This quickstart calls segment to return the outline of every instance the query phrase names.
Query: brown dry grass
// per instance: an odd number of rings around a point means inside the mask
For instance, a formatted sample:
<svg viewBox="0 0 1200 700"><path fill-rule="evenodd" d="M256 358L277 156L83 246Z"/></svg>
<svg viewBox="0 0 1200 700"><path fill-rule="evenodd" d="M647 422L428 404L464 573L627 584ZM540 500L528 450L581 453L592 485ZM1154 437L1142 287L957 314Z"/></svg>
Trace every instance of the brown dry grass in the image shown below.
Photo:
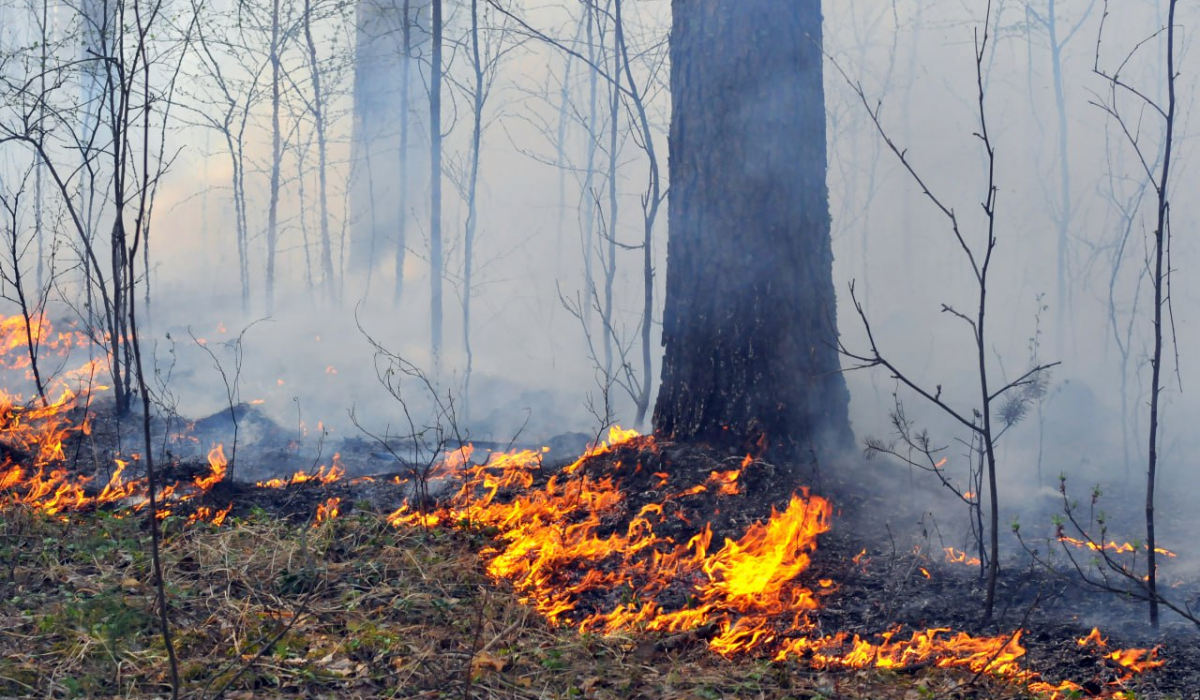
<svg viewBox="0 0 1200 700"><path fill-rule="evenodd" d="M760 659L725 660L687 639L582 636L571 630L550 628L505 588L484 576L477 553L488 541L484 532L396 530L374 513L361 512L313 527L291 524L261 512L217 528L168 520L163 556L185 697L456 698L531 700L542 698L704 700L719 698L903 700L1024 697L1021 690L986 680L964 687L970 676L925 669L902 675L853 671L816 673L794 662L779 664ZM143 523L99 512L61 520L19 509L0 511L0 696L71 697L160 697L168 694L166 655L155 624Z"/></svg>

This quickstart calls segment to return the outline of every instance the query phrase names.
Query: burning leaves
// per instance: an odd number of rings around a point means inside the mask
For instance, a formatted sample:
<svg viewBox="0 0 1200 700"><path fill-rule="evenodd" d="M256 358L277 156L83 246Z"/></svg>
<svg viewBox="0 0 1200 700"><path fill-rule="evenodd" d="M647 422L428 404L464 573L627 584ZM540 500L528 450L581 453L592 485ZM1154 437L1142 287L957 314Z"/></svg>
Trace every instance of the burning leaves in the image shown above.
<svg viewBox="0 0 1200 700"><path fill-rule="evenodd" d="M1161 666L1165 663L1157 658L1157 649L1130 649L1109 651L1106 639L1101 636L1098 628L1093 628L1088 635L1077 640L1078 646L1086 648L1093 648L1099 651L1104 658L1113 662L1127 671L1122 680L1127 680L1136 674Z"/></svg>
<svg viewBox="0 0 1200 700"><path fill-rule="evenodd" d="M490 575L510 582L518 594L553 624L606 634L654 631L669 633L701 632L712 650L724 656L760 653L779 661L797 657L818 668L838 667L894 669L926 665L990 674L1058 699L1080 688L1075 682L1048 683L1019 663L1026 653L1020 633L982 638L944 628L903 632L898 628L883 633L875 640L843 633L821 635L808 614L819 607L818 597L836 590L833 580L805 581L819 535L830 529L831 505L803 489L766 520L749 525L742 536L715 546L711 527L705 523L684 543L663 533L672 512L672 501L699 495L712 486L724 495L736 495L741 469L730 473L713 470L705 482L679 491L669 488L670 468L650 473L664 500L631 510L622 477L643 472L643 465L628 462L658 449L652 438L636 438L626 442L627 449L606 458L613 468L596 473L580 462L534 486L540 466L535 454L495 456L483 465L463 466L462 487L446 505L426 514L404 506L390 517L392 524L429 526L442 523L464 523L496 531L495 545L483 551ZM1153 659L1154 651L1132 650L1119 653L1120 658ZM950 561L973 563L965 554L949 548L946 553Z"/></svg>

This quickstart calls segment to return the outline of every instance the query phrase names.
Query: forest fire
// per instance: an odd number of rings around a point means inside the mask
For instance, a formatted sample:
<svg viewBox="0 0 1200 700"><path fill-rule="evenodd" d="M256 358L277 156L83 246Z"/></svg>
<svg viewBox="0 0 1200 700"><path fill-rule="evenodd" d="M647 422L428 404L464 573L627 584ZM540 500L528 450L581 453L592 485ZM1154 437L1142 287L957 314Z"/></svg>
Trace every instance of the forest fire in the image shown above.
<svg viewBox="0 0 1200 700"><path fill-rule="evenodd" d="M1200 684L1200 582L1193 564L1200 521L1187 462L1200 442L1187 428L1200 403L1185 387L1197 280L1174 234L1192 218L1181 146L1196 105L1181 2L892 3L753 0L550 2L483 0L169 6L156 0L24 4L0 3L0 221L0 427L0 696L298 695L495 698L820 697L1189 697ZM652 435L609 426L625 419Z"/></svg>
<svg viewBox="0 0 1200 700"><path fill-rule="evenodd" d="M148 505L148 486L144 478L126 479L124 475L132 461L115 459L116 467L103 487L98 490L92 487L94 479L73 474L62 468L48 469L44 464L28 475L19 465L9 463L0 474L0 508L11 505L20 505L54 515L69 511L83 510L103 505L113 504L139 512ZM159 487L156 496L161 506L157 514L160 519L172 514L171 505L194 499L208 492L225 478L227 467L222 446L217 445L208 453L209 473L194 478L190 484L177 482ZM204 521L220 524L232 508L216 511L206 507L201 507L188 518L188 523Z"/></svg>
<svg viewBox="0 0 1200 700"><path fill-rule="evenodd" d="M448 452L431 473L459 484L456 493L434 508L405 503L387 518L396 527L464 525L496 532L493 544L482 551L490 576L510 583L521 598L552 624L595 633L653 632L694 635L723 657L750 653L778 660L799 659L815 667L902 669L924 665L986 673L1058 699L1082 688L1070 680L1053 685L1022 665L1022 631L982 638L943 627L905 632L896 626L872 639L843 632L823 634L810 616L839 588L833 579L807 580L819 537L830 530L834 509L829 501L802 488L764 519L749 523L736 536L723 536L683 505L701 497L716 505L745 497L747 480L760 463L751 455L706 469L688 483L676 483L677 475L664 463L652 468L641 460L659 455L662 446L653 438L613 426L606 441L597 441L576 461L549 475L542 467L546 449L490 453L482 464L473 463L474 448L468 445ZM0 507L16 504L54 514L106 505L138 512L149 502L146 480L126 476L139 457L120 458L103 487L64 468L63 440L88 428L71 420L76 395L65 391L59 399L40 408L9 396L3 406L5 456L0 472ZM159 487L160 518L209 492L228 477L229 463L219 443L207 454L208 472ZM1095 629L1077 644L1119 668L1110 697L1133 675L1162 665L1154 649L1111 649ZM336 454L330 466L255 483L260 489L283 489L304 484L329 485L344 479L345 470ZM196 505L184 523L224 524L235 504L223 508ZM634 506L626 481L636 475L649 479L656 497ZM333 495L317 505L313 525L339 517L344 499ZM961 551L946 548L947 561L978 564ZM1114 552L1136 551L1133 545L1105 545ZM865 551L854 562L865 567Z"/></svg>
<svg viewBox="0 0 1200 700"><path fill-rule="evenodd" d="M107 388L95 381L102 367L99 359L91 359L75 370L61 373L51 382L58 397L53 400L32 399L0 389L0 441L3 445L3 460L0 464L0 506L19 505L54 515L113 503L139 511L148 503L145 479L127 479L129 466L141 458L136 454L112 459L115 467L102 487L93 478L73 473L67 469L64 445L71 437L91 434L90 411L92 395ZM0 367L18 371L26 381L36 381L32 359L55 355L65 359L69 350L87 343L87 338L76 332L56 332L45 319L27 328L24 317L12 316L0 319ZM172 484L160 488L158 498L166 504L158 513L161 518L170 513L169 505L209 491L226 476L227 464L221 445L216 445L208 455L209 473L195 478L190 485ZM222 521L229 509L202 515L199 510L188 519ZM32 353L28 342L32 340L36 348ZM48 387L42 387L42 393L48 395Z"/></svg>
<svg viewBox="0 0 1200 700"><path fill-rule="evenodd" d="M1105 551L1118 554L1134 553L1148 549L1145 545L1135 546L1132 542L1118 543L1111 540L1102 544L1097 542L1075 538L1059 533L1057 537L1057 541L1083 549L1088 549L1092 551ZM1172 558L1177 556L1174 552L1160 547L1155 547L1155 553Z"/></svg>
<svg viewBox="0 0 1200 700"><path fill-rule="evenodd" d="M288 478L274 478L267 480L254 482L256 487L278 489L309 482L313 482L321 484L328 484L341 480L345 474L345 469L340 464L340 455L334 454L331 466L320 465L315 472L303 471L298 471Z"/></svg>
<svg viewBox="0 0 1200 700"><path fill-rule="evenodd" d="M964 552L956 550L953 546L944 548L946 562L962 564L969 566L980 566L981 560L977 557L973 557L969 556Z"/></svg>
<svg viewBox="0 0 1200 700"><path fill-rule="evenodd" d="M540 463L536 452L492 456L487 464L463 467L463 485L448 505L425 513L403 505L389 518L394 525L429 526L445 523L463 523L497 529L496 545L484 552L490 574L506 581L553 624L572 626L584 632L702 632L712 650L726 656L749 652L766 654L777 660L803 658L816 667L899 669L922 665L965 669L1006 679L1052 698L1068 697L1083 687L1072 681L1050 683L1019 664L1026 652L1019 630L1010 635L979 637L945 628L913 631L906 636L897 628L881 633L877 642L844 633L820 636L807 614L819 607L818 597L836 590L833 580L819 580L817 594L802 581L819 536L830 528L831 507L827 500L803 490L793 495L787 507L748 527L742 537L714 546L712 529L706 524L683 544L657 531L665 524L671 500L702 492L705 484L666 496L662 503L644 505L623 529L604 526L626 499L618 475L590 476L579 461L539 486L533 486ZM1111 697L1132 674L1162 665L1154 649L1107 650L1097 631L1089 647L1126 670L1112 682ZM645 452L656 450L654 439L614 431L608 443L588 451L596 455L620 446ZM683 605L664 603L683 581L691 587ZM707 484L736 484L736 472L713 472ZM966 554L947 548L948 560L972 564ZM662 486L670 479L667 472L655 472ZM622 591L620 602L607 599L610 591ZM514 491L509 499L498 496L506 487Z"/></svg>
<svg viewBox="0 0 1200 700"><path fill-rule="evenodd" d="M315 525L338 517L340 513L341 498L337 497L331 497L324 502L318 505L315 515L313 524Z"/></svg>

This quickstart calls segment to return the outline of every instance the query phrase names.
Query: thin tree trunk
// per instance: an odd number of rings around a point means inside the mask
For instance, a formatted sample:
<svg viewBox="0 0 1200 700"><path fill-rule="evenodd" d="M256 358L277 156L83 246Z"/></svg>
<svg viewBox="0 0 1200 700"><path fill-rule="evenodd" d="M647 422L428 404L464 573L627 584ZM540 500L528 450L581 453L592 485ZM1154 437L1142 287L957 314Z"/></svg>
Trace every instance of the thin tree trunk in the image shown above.
<svg viewBox="0 0 1200 700"><path fill-rule="evenodd" d="M305 184L305 167L308 153L311 143L311 139L303 147L297 149L296 168L298 201L302 204L297 216L301 237L301 247L304 252L305 287L310 303L315 299L315 278L309 236L308 223L303 205L307 200L307 196ZM325 300L329 300L328 293Z"/></svg>
<svg viewBox="0 0 1200 700"><path fill-rule="evenodd" d="M598 116L598 56L596 42L597 9L594 0L586 0L585 7L586 36L589 64L588 92L589 96L586 128L587 144L586 166L582 191L584 211L582 250L584 265L584 284L583 323L586 330L590 331L594 301L597 297L594 270L594 250L597 198L593 191L595 175L596 158L599 145L599 134L596 127Z"/></svg>
<svg viewBox="0 0 1200 700"><path fill-rule="evenodd" d="M113 164L112 191L114 219L110 233L110 262L113 305L109 320L112 346L111 368L118 415L126 416L131 408L126 346L128 339L126 305L129 294L126 288L126 237L124 219L126 204L125 164L128 148L125 118L128 112L129 89L125 84L125 70L124 57L119 51L112 61L105 62L110 74L108 83L111 88L108 92L112 135L111 151ZM113 82L110 71L121 70L120 80Z"/></svg>
<svg viewBox="0 0 1200 700"><path fill-rule="evenodd" d="M313 94L312 108L317 139L318 157L318 182L319 224L323 286L327 299L333 301L337 301L337 290L332 253L332 244L329 225L327 175L328 161L324 98L317 52L312 30L312 0L305 0L304 10L305 14L304 30L309 56Z"/></svg>
<svg viewBox="0 0 1200 700"><path fill-rule="evenodd" d="M463 393L465 419L470 419L470 383L473 366L473 353L471 343L471 310L473 275L473 257L477 223L477 199L479 164L481 153L482 124L485 93L485 81L483 61L479 41L478 0L471 0L471 49L474 84L473 89L473 125L470 154L470 166L467 195L468 201L468 214L466 222L464 245L463 331L465 361Z"/></svg>
<svg viewBox="0 0 1200 700"><path fill-rule="evenodd" d="M603 340L605 381L612 381L615 324L613 319L614 301L613 297L616 269L616 241L619 210L617 185L620 105L622 28L619 22L614 22L613 66L611 86L608 185L609 213L607 229L607 257L605 261L605 277L602 322L604 326Z"/></svg>
<svg viewBox="0 0 1200 700"><path fill-rule="evenodd" d="M39 290L46 290L45 279L46 261L44 237L45 231L43 224L43 160L39 149L36 159L35 182L35 232L37 251L37 284ZM49 0L43 0L41 7L41 33L39 69L40 95L47 95L48 56L49 34L48 16ZM38 108L38 124L43 126L45 118L45 100L40 100ZM39 141L44 137L39 131Z"/></svg>
<svg viewBox="0 0 1200 700"><path fill-rule="evenodd" d="M235 211L236 240L241 288L241 299L243 312L249 312L251 285L249 267L248 223L244 176L244 150L242 144L245 124L244 120L236 141L228 129L225 134L231 158L232 182Z"/></svg>
<svg viewBox="0 0 1200 700"><path fill-rule="evenodd" d="M1060 319L1070 318L1069 311L1067 276L1068 239L1073 215L1070 185L1069 138L1062 61L1063 46L1059 43L1056 0L1049 0L1046 22L1052 62L1052 74L1058 125L1058 145L1060 208L1057 218L1056 283L1057 287L1058 315ZM1065 335L1068 323L1062 322L1056 324L1056 350L1061 356L1065 351Z"/></svg>
<svg viewBox="0 0 1200 700"><path fill-rule="evenodd" d="M1162 363L1164 342L1163 315L1169 271L1165 266L1166 249L1169 244L1169 183L1173 152L1176 105L1175 39L1176 33L1175 17L1177 0L1170 0L1167 23L1167 65L1168 99L1162 168L1157 189L1157 219L1155 232L1154 325L1154 339L1148 449L1148 463L1145 510L1148 556L1148 569L1146 583L1149 601L1149 615L1152 628L1157 629L1159 625L1159 604L1157 590L1157 562L1155 520L1155 491L1158 461L1158 441L1159 437Z"/></svg>
<svg viewBox="0 0 1200 700"><path fill-rule="evenodd" d="M651 342L654 298L653 232L662 198L659 166L651 129L643 97L633 76L627 43L622 30L620 37L620 50L631 97L641 131L649 169L647 190L642 199L643 215L643 310L641 324L641 350L642 358L641 380L634 398L636 409L635 427L640 429L648 412L652 385L652 371ZM619 27L623 26L622 0L615 0L615 21Z"/></svg>
<svg viewBox="0 0 1200 700"><path fill-rule="evenodd" d="M276 258L278 239L278 211L279 205L282 151L280 118L281 64L279 53L280 45L280 0L272 0L270 57L272 88L271 120L272 138L271 165L267 241L266 284L266 305L268 314L273 313L275 308Z"/></svg>
<svg viewBox="0 0 1200 700"><path fill-rule="evenodd" d="M443 18L443 0L432 0L432 59L430 87L430 128L431 150L430 186L431 194L430 256L431 308L431 359L433 364L435 380L440 380L442 357L443 312L442 187L442 154L441 111Z"/></svg>
<svg viewBox="0 0 1200 700"><path fill-rule="evenodd" d="M399 209L397 239L395 255L395 285L394 302L398 307L402 298L405 277L404 270L406 255L407 220L408 216L409 172L408 164L411 114L411 68L413 60L411 37L412 24L411 11L411 0L404 0L403 9L403 46L404 50L401 67L399 181L399 191L398 195Z"/></svg>
<svg viewBox="0 0 1200 700"><path fill-rule="evenodd" d="M566 210L567 148L569 109L571 98L570 82L574 56L570 52L565 55L562 81L559 98L558 125L556 139L556 166L558 173L558 219L555 234L555 266L558 270L562 264L562 244L564 239ZM585 23L581 21L576 30L575 40L577 44Z"/></svg>

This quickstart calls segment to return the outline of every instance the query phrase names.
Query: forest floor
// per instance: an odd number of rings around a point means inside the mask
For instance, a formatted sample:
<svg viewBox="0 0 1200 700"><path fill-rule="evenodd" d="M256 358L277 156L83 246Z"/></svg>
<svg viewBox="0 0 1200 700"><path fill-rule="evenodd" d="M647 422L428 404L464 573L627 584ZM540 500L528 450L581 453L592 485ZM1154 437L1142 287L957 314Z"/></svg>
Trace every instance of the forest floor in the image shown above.
<svg viewBox="0 0 1200 700"><path fill-rule="evenodd" d="M724 657L710 648L714 625L680 634L629 628L610 634L578 632L579 619L639 596L641 581L613 590L593 586L573 599L577 607L551 625L510 582L488 575L487 565L503 548L503 530L480 519L458 519L445 507L438 526L399 525L394 511L413 491L393 473L370 479L312 480L269 489L226 479L191 501L180 502L163 522L162 561L182 695L189 698L314 697L672 699L759 698L807 700L990 700L1037 697L1026 683L964 668L941 668L938 656L899 664L888 670L822 663L810 652L775 662L768 648ZM939 527L900 500L876 463L858 469L808 474L805 479L833 503L829 530L821 534L802 578L824 582L803 629L777 629L781 637L843 632L877 640L930 628L1004 637L1024 628L1022 666L1039 680L1079 684L1059 698L1122 697L1144 700L1200 700L1200 654L1194 630L1185 626L1154 633L1133 623L1142 610L1039 569L1005 564L996 622L980 625L982 590L977 568L945 560ZM0 510L0 697L167 697L169 670L154 597L146 517L115 503L58 515L14 504ZM715 543L735 538L788 504L774 466L757 460L640 439L588 460L569 476L560 465L538 463L529 483L491 492L505 507L565 483L601 485L612 476L624 498L597 527L597 538L625 533L634 515L659 507L658 533L681 543L708 525ZM1165 665L1134 675L1081 641L1099 618L1112 647L1149 647ZM671 582L655 590L664 610L699 608L692 584ZM202 460L182 460L168 466L168 478L186 484L209 468ZM719 493L710 475L741 463L736 497ZM564 589L578 582L581 570L565 570L552 584ZM229 507L223 524L191 520L203 507L205 520ZM614 562L600 558L591 568L610 569Z"/></svg>
<svg viewBox="0 0 1200 700"><path fill-rule="evenodd" d="M461 529L392 528L382 516L362 511L317 524L292 522L266 510L256 509L221 526L197 524L182 529L182 519L168 520L162 552L183 696L201 698L313 697L675 699L755 698L915 700L927 698L1025 698L1030 694L1007 683L969 672L920 667L896 672L857 670L813 671L801 663L746 657L725 660L697 642L664 650L654 637L581 635L571 629L551 627L513 594L484 575L477 552L490 541L485 533ZM163 697L169 692L168 665L153 603L147 538L142 520L100 512L61 519L13 508L3 513L3 570L0 585L0 697Z"/></svg>

